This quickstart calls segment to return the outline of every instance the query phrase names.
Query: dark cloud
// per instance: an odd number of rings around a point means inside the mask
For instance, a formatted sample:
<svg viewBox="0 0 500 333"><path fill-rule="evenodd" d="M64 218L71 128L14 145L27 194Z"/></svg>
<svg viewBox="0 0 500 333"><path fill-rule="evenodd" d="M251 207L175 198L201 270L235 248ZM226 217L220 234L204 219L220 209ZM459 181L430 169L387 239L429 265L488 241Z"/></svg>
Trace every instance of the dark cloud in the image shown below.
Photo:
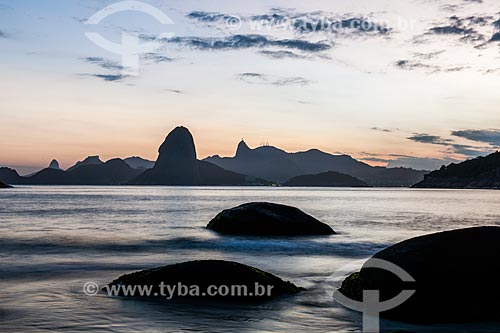
<svg viewBox="0 0 500 333"><path fill-rule="evenodd" d="M298 85L303 86L311 84L312 82L302 77L276 77L269 75L247 72L249 73L243 73L236 75L236 78L247 83L254 84L268 84L278 86L285 86Z"/></svg>
<svg viewBox="0 0 500 333"><path fill-rule="evenodd" d="M441 138L440 136L436 136L423 133L416 133L411 136L407 138L407 139L415 142L433 144L443 145L447 145L451 143L452 141L453 140L445 139Z"/></svg>
<svg viewBox="0 0 500 333"><path fill-rule="evenodd" d="M7 34L1 30L0 31L0 38L7 38Z"/></svg>
<svg viewBox="0 0 500 333"><path fill-rule="evenodd" d="M313 53L319 52L331 49L332 47L331 43L323 42L312 42L300 39L275 39L261 35L250 34L252 35L234 35L222 38L196 37L176 37L164 40L169 43L178 44L184 46L202 50L229 50L253 48L261 48L278 47ZM150 39L155 37L149 37Z"/></svg>
<svg viewBox="0 0 500 333"><path fill-rule="evenodd" d="M490 42L500 42L500 32L498 32L494 34L489 41Z"/></svg>
<svg viewBox="0 0 500 333"><path fill-rule="evenodd" d="M186 15L186 17L202 22L210 23L214 23L227 20L233 18L233 16L232 16L217 12L193 11L192 11Z"/></svg>
<svg viewBox="0 0 500 333"><path fill-rule="evenodd" d="M491 24L497 29L500 29L500 19L495 21Z"/></svg>
<svg viewBox="0 0 500 333"><path fill-rule="evenodd" d="M271 51L273 50L261 50L263 51L259 51L259 53L265 56L275 59L293 58L298 59L303 59L307 58L306 56L289 51L285 50Z"/></svg>
<svg viewBox="0 0 500 333"><path fill-rule="evenodd" d="M416 142L427 144L439 145L448 148L449 153L461 154L466 156L473 157L479 156L490 150L490 147L477 147L468 145L456 144L453 140L449 139L445 139L439 136L431 135L423 133L416 133L406 139Z"/></svg>
<svg viewBox="0 0 500 333"><path fill-rule="evenodd" d="M433 27L429 29L429 34L441 35L456 36L460 37L460 41L475 42L480 41L486 38L478 32L473 26L482 26L487 24L492 18L489 16L480 17L482 16L471 16L463 18L454 15L449 18L449 23L442 25Z"/></svg>
<svg viewBox="0 0 500 333"><path fill-rule="evenodd" d="M174 60L173 59L169 57L155 53L146 53L142 58L146 60L150 60L156 63L166 62L170 62Z"/></svg>
<svg viewBox="0 0 500 333"><path fill-rule="evenodd" d="M423 68L427 69L431 68L431 66L423 63L422 62L407 60L399 60L395 62L395 66L401 69L410 70L419 69Z"/></svg>
<svg viewBox="0 0 500 333"><path fill-rule="evenodd" d="M397 68L407 70L426 69L431 71L428 73L449 72L456 72L461 71L469 67L464 66L446 67L442 67L437 65L431 64L427 64L423 62L412 60L397 60L394 64Z"/></svg>
<svg viewBox="0 0 500 333"><path fill-rule="evenodd" d="M123 70L122 66L116 62L106 59L99 57L87 57L81 59L85 61L85 62L93 64L105 69L112 70Z"/></svg>
<svg viewBox="0 0 500 333"><path fill-rule="evenodd" d="M452 134L454 136L464 138L469 140L478 142L487 143L493 146L500 146L500 130L492 129L486 130L465 130L453 131Z"/></svg>
<svg viewBox="0 0 500 333"><path fill-rule="evenodd" d="M127 77L127 76L119 74L90 74L90 76L91 76L102 79L105 81L110 82L120 81L125 78Z"/></svg>

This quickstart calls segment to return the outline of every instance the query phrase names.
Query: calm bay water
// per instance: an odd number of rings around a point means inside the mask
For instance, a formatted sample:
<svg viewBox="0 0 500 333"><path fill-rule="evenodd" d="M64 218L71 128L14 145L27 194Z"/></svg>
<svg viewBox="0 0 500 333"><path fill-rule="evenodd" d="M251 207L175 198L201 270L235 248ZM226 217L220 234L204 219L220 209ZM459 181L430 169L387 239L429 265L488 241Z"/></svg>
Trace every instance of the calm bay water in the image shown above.
<svg viewBox="0 0 500 333"><path fill-rule="evenodd" d="M361 331L361 316L334 303L329 293L338 282L330 276L350 263L366 258L385 247L407 238L437 231L473 226L500 224L500 191L458 190L260 188L131 187L22 187L0 191L0 332L58 331L71 332L308 332L344 332ZM308 289L302 294L259 305L245 306L173 304L157 301L111 298L104 295L86 296L81 288L89 280L104 285L123 273L194 259L217 259L232 260L264 269ZM340 234L326 237L281 238L267 239L220 236L204 228L211 218L223 209L250 201L268 201L297 206L333 227ZM418 332L458 331L499 332L500 325L479 324L464 326L418 327L383 321L383 329L388 332L403 328Z"/></svg>

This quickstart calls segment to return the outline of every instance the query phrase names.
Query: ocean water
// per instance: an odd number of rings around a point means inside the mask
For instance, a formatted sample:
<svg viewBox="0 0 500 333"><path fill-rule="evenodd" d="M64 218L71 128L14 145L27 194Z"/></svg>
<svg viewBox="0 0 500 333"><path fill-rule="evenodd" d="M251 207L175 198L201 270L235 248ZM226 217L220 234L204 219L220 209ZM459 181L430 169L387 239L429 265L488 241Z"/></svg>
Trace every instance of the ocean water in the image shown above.
<svg viewBox="0 0 500 333"><path fill-rule="evenodd" d="M368 189L176 187L52 187L40 186L0 190L0 332L305 332L361 332L361 315L336 304L330 294L348 271L356 269L368 257L387 246L414 236L463 227L500 224L500 191L458 190ZM127 272L195 259L220 259L236 261L266 270L307 289L301 294L258 305L189 304L172 304L164 301L109 297L105 295L88 296L83 293L82 286L91 281L102 285ZM265 239L260 238L219 236L204 227L220 210L250 201L268 201L296 206L332 226L339 233L333 236ZM458 326L415 326L383 320L381 329L388 332L403 329L419 332L499 332L500 325L484 323Z"/></svg>

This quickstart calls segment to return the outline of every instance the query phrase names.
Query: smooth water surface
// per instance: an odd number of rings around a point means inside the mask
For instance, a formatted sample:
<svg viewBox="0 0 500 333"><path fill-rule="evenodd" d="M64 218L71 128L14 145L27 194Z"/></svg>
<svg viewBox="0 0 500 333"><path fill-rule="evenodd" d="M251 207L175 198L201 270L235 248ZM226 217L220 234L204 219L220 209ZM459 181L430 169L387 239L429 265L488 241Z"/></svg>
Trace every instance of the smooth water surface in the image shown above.
<svg viewBox="0 0 500 333"><path fill-rule="evenodd" d="M64 331L71 332L347 332L361 331L361 315L332 302L331 292L341 279L340 269L353 270L366 258L387 246L408 238L433 232L470 226L498 225L500 221L500 191L458 190L282 188L162 187L45 187L39 186L0 190L0 332ZM86 296L81 288L89 280L103 285L124 273L193 259L217 259L232 260L261 268L308 289L302 294L259 305L245 306L178 304L160 301L114 298L104 295ZM333 236L265 239L258 238L220 236L204 228L210 219L223 209L250 201L268 201L296 206L333 227L339 233ZM389 332L402 328L416 332L469 331L498 332L500 327L483 324L454 327L421 327L383 321L383 329Z"/></svg>

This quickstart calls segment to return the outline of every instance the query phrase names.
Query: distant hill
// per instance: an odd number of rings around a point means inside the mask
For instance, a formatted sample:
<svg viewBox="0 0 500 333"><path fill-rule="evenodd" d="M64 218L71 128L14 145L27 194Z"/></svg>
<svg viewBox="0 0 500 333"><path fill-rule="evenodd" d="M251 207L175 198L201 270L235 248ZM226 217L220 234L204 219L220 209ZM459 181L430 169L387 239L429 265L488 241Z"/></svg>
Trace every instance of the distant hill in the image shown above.
<svg viewBox="0 0 500 333"><path fill-rule="evenodd" d="M307 175L297 176L292 178L282 185L284 186L309 187L369 187L368 184L354 177L344 174L333 171L322 173L312 175Z"/></svg>
<svg viewBox="0 0 500 333"><path fill-rule="evenodd" d="M0 167L0 181L1 181L8 184L22 184L23 177L22 177L18 174L16 170L6 167Z"/></svg>
<svg viewBox="0 0 500 333"><path fill-rule="evenodd" d="M64 171L59 169L47 168L40 171L31 176L23 177L18 175L16 171L8 168L0 168L0 180L4 181L11 184L38 185L116 185L125 184L131 179L137 176L141 171L133 169L121 159L114 159L101 164L82 164L68 171Z"/></svg>
<svg viewBox="0 0 500 333"><path fill-rule="evenodd" d="M242 140L238 145L235 156L229 157L212 156L203 160L209 162L231 171L282 183L293 177L310 174L316 174L325 172L334 171L355 177L365 182L371 186L410 186L423 179L423 175L429 172L403 168L395 168L373 167L357 160L347 155L334 155L315 149L302 152L290 153L278 148L270 146L265 146L252 149Z"/></svg>
<svg viewBox="0 0 500 333"><path fill-rule="evenodd" d="M129 157L124 159L124 160L128 165L134 169L145 170L153 168L155 163L154 161L147 160L137 156L132 156L134 157Z"/></svg>
<svg viewBox="0 0 500 333"><path fill-rule="evenodd" d="M267 184L267 182L256 179L234 172L225 170L217 165L204 161L197 160L195 145L191 134L187 128L181 126L176 128L170 132L161 146L158 151L159 153L158 158L153 168L145 171L133 180L132 179L131 184L140 185L184 185L188 186L195 185L238 185L261 184Z"/></svg>
<svg viewBox="0 0 500 333"><path fill-rule="evenodd" d="M424 180L414 185L415 188L500 188L500 152L496 152L485 157L480 157L457 164L451 164L447 166L443 166L440 170L435 171L425 175Z"/></svg>
<svg viewBox="0 0 500 333"><path fill-rule="evenodd" d="M88 156L87 158L82 161L78 161L75 165L67 169L66 171L71 171L81 166L90 165L99 165L104 164L104 162L100 160L99 156Z"/></svg>

